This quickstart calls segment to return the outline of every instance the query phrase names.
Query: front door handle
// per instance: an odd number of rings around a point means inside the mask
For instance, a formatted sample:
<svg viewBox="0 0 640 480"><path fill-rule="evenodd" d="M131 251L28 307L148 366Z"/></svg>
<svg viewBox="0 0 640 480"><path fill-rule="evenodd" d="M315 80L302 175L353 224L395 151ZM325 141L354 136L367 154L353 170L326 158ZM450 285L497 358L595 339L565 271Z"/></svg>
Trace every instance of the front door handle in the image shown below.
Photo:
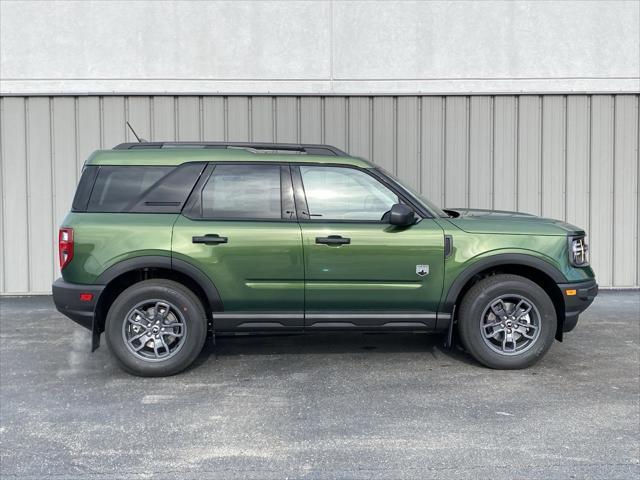
<svg viewBox="0 0 640 480"><path fill-rule="evenodd" d="M224 243L228 243L228 237L222 237L217 234L207 234L203 236L192 236L192 243L198 243L210 245L215 245Z"/></svg>
<svg viewBox="0 0 640 480"><path fill-rule="evenodd" d="M331 235L327 237L316 237L316 244L335 245L350 244L350 238L345 238L339 235Z"/></svg>

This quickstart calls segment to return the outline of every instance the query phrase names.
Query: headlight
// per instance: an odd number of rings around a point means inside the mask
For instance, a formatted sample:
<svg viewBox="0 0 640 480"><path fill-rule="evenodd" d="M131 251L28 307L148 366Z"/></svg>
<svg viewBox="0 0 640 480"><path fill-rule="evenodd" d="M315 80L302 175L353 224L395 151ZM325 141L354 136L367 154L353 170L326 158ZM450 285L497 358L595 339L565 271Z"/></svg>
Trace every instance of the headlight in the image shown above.
<svg viewBox="0 0 640 480"><path fill-rule="evenodd" d="M584 236L569 237L569 258L570 262L573 266L580 267L589 266L588 246L586 242L586 237Z"/></svg>

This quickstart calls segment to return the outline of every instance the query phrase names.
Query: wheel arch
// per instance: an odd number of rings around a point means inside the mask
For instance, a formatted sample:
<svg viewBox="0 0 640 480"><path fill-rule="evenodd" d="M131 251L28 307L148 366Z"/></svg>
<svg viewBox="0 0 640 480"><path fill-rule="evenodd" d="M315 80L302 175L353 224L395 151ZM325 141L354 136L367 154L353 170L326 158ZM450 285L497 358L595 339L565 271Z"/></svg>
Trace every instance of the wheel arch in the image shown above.
<svg viewBox="0 0 640 480"><path fill-rule="evenodd" d="M143 256L124 260L106 269L94 282L105 287L96 305L92 330L92 350L98 349L100 336L104 329L106 316L110 306L117 296L128 287L143 280L158 278L174 280L188 288L200 299L210 322L211 313L215 311L223 311L223 306L218 291L214 284L205 273L197 267L186 261L165 256Z"/></svg>
<svg viewBox="0 0 640 480"><path fill-rule="evenodd" d="M452 313L454 306L458 305L468 290L478 281L491 275L506 273L518 275L533 281L546 291L553 302L557 316L556 340L562 341L562 335L565 318L565 306L562 292L558 284L567 282L566 278L555 266L539 258L524 254L510 254L499 254L484 258L471 265L461 272L451 285L443 302L442 311Z"/></svg>

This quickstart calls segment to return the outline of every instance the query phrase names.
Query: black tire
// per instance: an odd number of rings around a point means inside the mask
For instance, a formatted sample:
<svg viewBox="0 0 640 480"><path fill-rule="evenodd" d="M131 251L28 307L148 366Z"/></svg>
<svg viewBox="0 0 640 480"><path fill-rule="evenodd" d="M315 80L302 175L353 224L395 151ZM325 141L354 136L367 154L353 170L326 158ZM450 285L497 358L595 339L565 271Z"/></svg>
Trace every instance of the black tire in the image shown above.
<svg viewBox="0 0 640 480"><path fill-rule="evenodd" d="M530 280L516 275L500 274L483 279L475 284L465 295L458 310L458 327L461 340L468 352L480 363L493 369L520 369L529 367L543 357L554 341L557 323L557 317L554 305L547 293L537 284ZM494 312L492 305L499 311L511 310L515 314L515 303L519 297L525 301L522 308L526 309L527 302L533 306L521 324L510 322L504 327L505 323L491 327L497 323L509 321L511 317L499 317ZM533 325L536 320L539 324L538 329L521 327L524 322ZM505 351L504 337L509 340L506 344L511 351ZM517 350L517 341L521 342L521 351ZM521 331L534 338L525 337ZM508 308L500 310L500 306Z"/></svg>
<svg viewBox="0 0 640 480"><path fill-rule="evenodd" d="M108 311L105 327L105 334L107 345L124 370L137 376L152 377L173 375L187 368L197 357L202 350L206 338L207 328L206 314L202 304L196 295L186 287L174 281L161 279L152 279L137 283L124 290L115 300ZM162 342L166 345L173 345L173 354L168 347L164 353L168 358L153 358L151 354L159 355L154 347L143 346L140 353L134 353L134 343L128 343L125 337L134 338L138 332L131 332L130 328L137 328L136 319L133 323L126 319L132 317L132 311L139 305L153 304L161 301L169 307L171 321L162 308L151 309L151 315L155 315L155 310L165 313L165 317L158 316L159 320L163 318L169 328L173 320L175 325L182 323L182 329L175 327L176 335L183 334L180 338L173 337L168 333L163 333ZM145 345L154 345L154 340L144 335ZM139 341L135 346L140 346L144 343ZM153 322L144 317L144 322ZM160 354L164 349L160 345Z"/></svg>

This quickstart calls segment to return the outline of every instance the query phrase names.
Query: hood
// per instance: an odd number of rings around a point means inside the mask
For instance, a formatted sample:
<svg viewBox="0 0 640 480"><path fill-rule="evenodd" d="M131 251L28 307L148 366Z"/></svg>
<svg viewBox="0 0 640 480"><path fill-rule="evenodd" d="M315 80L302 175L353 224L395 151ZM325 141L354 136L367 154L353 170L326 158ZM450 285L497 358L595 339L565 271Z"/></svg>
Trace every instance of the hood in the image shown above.
<svg viewBox="0 0 640 480"><path fill-rule="evenodd" d="M584 230L561 220L557 220L514 211L490 210L463 208L447 208L445 212L453 217L448 219L452 224L469 233L486 233L536 235L551 235L584 234Z"/></svg>

